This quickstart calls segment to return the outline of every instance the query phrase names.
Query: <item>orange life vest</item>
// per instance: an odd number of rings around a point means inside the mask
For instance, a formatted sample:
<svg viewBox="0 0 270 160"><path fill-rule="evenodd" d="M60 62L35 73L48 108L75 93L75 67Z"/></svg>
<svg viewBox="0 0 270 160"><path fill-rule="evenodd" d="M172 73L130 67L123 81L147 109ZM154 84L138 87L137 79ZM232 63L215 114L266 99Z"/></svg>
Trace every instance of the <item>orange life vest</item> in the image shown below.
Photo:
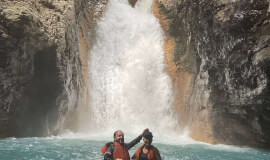
<svg viewBox="0 0 270 160"><path fill-rule="evenodd" d="M153 146L151 146L147 155L148 156L148 160L155 160L156 159L154 151L155 147ZM142 147L144 146L140 146L135 153L135 156L137 160L139 160L140 153L142 152Z"/></svg>
<svg viewBox="0 0 270 160"><path fill-rule="evenodd" d="M115 148L113 154L113 158L115 159L130 160L130 156L127 148L126 145L123 146L118 143L119 142L114 142L114 146Z"/></svg>
<svg viewBox="0 0 270 160"><path fill-rule="evenodd" d="M130 160L130 156L128 150L128 149L125 144L123 146L118 143L119 142L113 142L115 143L110 143L113 145L114 149L113 155L113 159L119 159L126 160ZM101 150L101 152L104 154L105 153L108 146L109 145L111 144L106 144Z"/></svg>

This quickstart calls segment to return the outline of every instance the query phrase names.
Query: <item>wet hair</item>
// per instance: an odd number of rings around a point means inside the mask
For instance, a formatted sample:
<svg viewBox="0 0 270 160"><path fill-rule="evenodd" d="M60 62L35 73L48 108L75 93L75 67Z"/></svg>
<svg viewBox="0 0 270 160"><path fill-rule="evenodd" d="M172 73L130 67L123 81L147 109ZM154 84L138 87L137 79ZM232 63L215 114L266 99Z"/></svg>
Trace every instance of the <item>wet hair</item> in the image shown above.
<svg viewBox="0 0 270 160"><path fill-rule="evenodd" d="M147 139L152 140L153 136L152 132L148 131L144 133L143 137Z"/></svg>
<svg viewBox="0 0 270 160"><path fill-rule="evenodd" d="M116 137L116 133L119 131L122 131L120 130L116 130L113 135L113 139L114 138Z"/></svg>
<svg viewBox="0 0 270 160"><path fill-rule="evenodd" d="M114 138L116 137L116 133L120 130L116 130L113 135L113 139Z"/></svg>

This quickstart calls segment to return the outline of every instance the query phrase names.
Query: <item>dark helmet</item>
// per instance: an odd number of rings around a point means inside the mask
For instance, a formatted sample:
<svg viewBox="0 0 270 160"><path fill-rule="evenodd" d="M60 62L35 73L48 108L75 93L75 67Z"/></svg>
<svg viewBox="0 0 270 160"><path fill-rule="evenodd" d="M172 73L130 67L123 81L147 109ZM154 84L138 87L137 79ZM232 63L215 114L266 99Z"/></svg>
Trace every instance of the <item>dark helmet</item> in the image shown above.
<svg viewBox="0 0 270 160"><path fill-rule="evenodd" d="M152 132L148 131L146 131L143 136L144 138L148 139L152 139L153 137Z"/></svg>

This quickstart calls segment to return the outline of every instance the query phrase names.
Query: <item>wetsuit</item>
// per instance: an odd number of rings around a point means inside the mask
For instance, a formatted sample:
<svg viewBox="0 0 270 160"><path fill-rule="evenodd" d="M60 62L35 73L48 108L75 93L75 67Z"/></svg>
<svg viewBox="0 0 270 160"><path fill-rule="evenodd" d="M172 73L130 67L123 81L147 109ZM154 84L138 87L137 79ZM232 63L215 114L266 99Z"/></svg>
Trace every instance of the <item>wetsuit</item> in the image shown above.
<svg viewBox="0 0 270 160"><path fill-rule="evenodd" d="M106 148L107 146L104 156L104 160L113 160L114 155L113 155L115 152L115 147L114 143L118 143L116 142L110 142L106 144ZM128 150L134 146L138 143L139 143L142 138L142 136L139 136L133 140L129 143L125 143L121 145L124 149L122 152L125 152L126 151L128 155L126 159L123 160L127 160L131 159L129 157Z"/></svg>
<svg viewBox="0 0 270 160"><path fill-rule="evenodd" d="M149 150L148 153L145 153L141 152L140 155L139 159L142 160L148 160L148 158Z"/></svg>

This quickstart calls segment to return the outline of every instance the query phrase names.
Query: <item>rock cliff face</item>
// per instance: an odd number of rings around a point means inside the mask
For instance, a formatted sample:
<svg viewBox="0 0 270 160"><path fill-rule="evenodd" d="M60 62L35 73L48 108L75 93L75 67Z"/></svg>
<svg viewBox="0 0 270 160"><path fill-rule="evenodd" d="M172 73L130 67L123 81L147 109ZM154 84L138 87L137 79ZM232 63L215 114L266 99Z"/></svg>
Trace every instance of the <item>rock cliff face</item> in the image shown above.
<svg viewBox="0 0 270 160"><path fill-rule="evenodd" d="M270 147L270 62L270 35L269 0L155 0L154 7L154 14L159 18L166 37L164 47L167 65L167 70L173 81L175 97L175 108L179 113L179 121L181 125L190 127L190 136L197 140L213 143L248 145ZM86 119L87 89L88 52L95 41L95 31L96 23L106 5L107 0L70 0L62 1L40 0L0 0L0 85L0 137L17 136L44 136L58 133L65 129L81 130L80 123ZM134 6L137 0L129 0L130 5Z"/></svg>
<svg viewBox="0 0 270 160"><path fill-rule="evenodd" d="M74 117L76 106L86 104L86 92L85 87L87 79L85 72L88 48L92 43L88 40L89 36L94 37L94 31L96 19L99 15L102 7L106 1L98 0L81 0L75 1L71 0L63 1L39 0L16 0L12 1L6 0L1 0L0 5L0 80L0 101L1 105L0 110L0 137L15 136L44 136L59 133L65 125L70 123L70 117Z"/></svg>
<svg viewBox="0 0 270 160"><path fill-rule="evenodd" d="M256 1L250 0L162 0L155 0L156 10L155 14L160 18L162 25L166 33L166 42L165 46L166 58L168 65L168 72L172 77L174 84L176 100L175 105L181 116L179 119L182 125L186 125L190 128L191 136L197 140L213 143L219 143L268 147L270 146L270 78L270 47L269 0L260 0Z"/></svg>

